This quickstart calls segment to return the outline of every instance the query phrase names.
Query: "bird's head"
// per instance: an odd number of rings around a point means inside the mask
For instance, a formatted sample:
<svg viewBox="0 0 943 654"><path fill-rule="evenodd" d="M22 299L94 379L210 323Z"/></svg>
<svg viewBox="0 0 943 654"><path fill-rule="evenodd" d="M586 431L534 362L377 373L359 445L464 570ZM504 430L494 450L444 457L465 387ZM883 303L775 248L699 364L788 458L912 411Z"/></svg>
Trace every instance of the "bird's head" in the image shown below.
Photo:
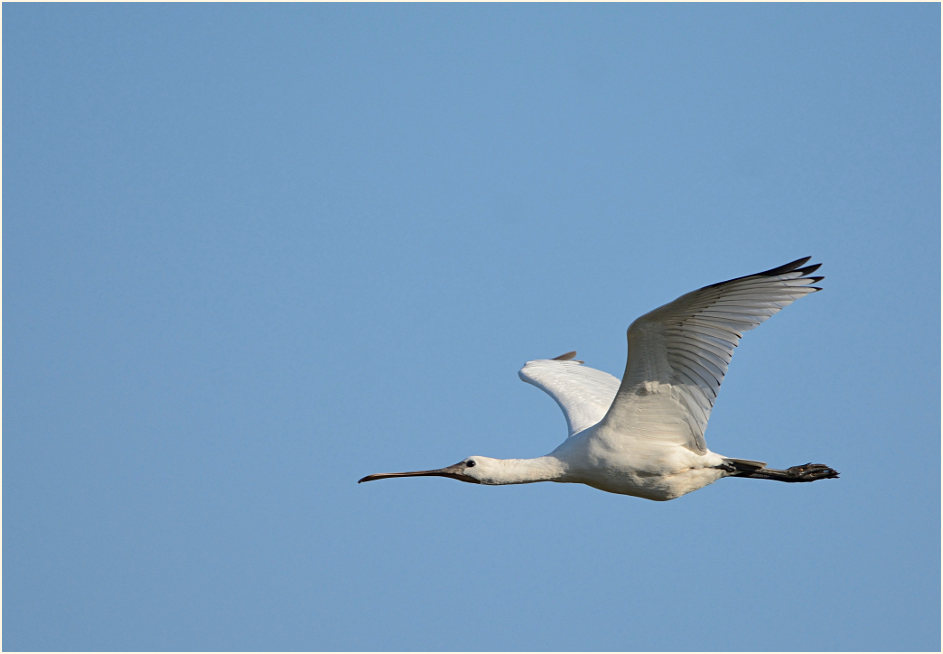
<svg viewBox="0 0 943 654"><path fill-rule="evenodd" d="M480 456L471 456L458 463L444 468L418 471L391 473L381 473L369 475L360 479L357 483L381 479L402 477L435 476L447 477L466 482L483 484L496 483L498 468L498 460Z"/></svg>

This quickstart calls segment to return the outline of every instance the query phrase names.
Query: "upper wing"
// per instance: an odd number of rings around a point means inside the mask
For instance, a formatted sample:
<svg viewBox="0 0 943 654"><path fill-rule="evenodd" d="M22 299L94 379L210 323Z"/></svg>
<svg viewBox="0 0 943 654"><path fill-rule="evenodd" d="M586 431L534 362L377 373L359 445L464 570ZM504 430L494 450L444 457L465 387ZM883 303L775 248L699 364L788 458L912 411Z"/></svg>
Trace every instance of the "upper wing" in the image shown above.
<svg viewBox="0 0 943 654"><path fill-rule="evenodd" d="M570 436L600 421L610 407L619 388L619 380L608 373L584 366L582 361L570 360L575 356L576 352L570 352L553 359L529 360L519 372L520 379L545 391L554 399L564 412Z"/></svg>
<svg viewBox="0 0 943 654"><path fill-rule="evenodd" d="M713 404L733 353L744 331L754 328L798 298L821 289L812 285L824 278L808 276L822 264L803 266L810 258L806 257L773 269L711 285L689 293L640 317L631 324L627 332L628 352L626 370L615 399L603 421L622 433L682 444L697 453L707 452L704 433Z"/></svg>

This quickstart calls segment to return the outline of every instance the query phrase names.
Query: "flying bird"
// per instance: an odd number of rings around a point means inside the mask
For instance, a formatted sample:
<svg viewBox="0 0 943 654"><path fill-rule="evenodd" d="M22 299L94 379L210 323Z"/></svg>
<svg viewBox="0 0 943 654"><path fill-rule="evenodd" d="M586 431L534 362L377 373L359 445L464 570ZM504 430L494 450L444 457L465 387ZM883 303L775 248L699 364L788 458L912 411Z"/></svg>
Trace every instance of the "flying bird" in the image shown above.
<svg viewBox="0 0 943 654"><path fill-rule="evenodd" d="M706 286L682 296L636 319L627 330L628 354L623 380L585 365L570 352L554 358L528 361L519 372L520 378L548 393L562 409L568 426L568 439L547 455L530 459L498 459L474 455L446 468L421 471L371 474L357 482L399 477L440 476L478 484L497 485L548 481L585 484L604 491L661 501L677 498L727 476L793 482L808 482L839 477L838 473L827 465L807 463L782 470L769 468L764 462L728 457L708 450L704 434L715 399L741 336L796 300L822 288L814 285L825 278L812 275L822 264L807 265L808 256L772 269Z"/></svg>

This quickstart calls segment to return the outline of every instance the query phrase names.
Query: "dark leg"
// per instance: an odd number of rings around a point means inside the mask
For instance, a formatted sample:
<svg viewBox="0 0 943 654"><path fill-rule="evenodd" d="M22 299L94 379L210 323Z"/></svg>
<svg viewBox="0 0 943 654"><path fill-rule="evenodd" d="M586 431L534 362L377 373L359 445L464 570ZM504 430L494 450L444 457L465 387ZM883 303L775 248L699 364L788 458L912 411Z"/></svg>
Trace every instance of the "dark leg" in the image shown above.
<svg viewBox="0 0 943 654"><path fill-rule="evenodd" d="M823 464L814 464L810 463L791 467L785 470L769 469L759 462L741 460L737 459L727 459L723 467L731 472L730 476L760 479L767 479L785 482L810 482L822 479L839 478L839 473L833 469Z"/></svg>

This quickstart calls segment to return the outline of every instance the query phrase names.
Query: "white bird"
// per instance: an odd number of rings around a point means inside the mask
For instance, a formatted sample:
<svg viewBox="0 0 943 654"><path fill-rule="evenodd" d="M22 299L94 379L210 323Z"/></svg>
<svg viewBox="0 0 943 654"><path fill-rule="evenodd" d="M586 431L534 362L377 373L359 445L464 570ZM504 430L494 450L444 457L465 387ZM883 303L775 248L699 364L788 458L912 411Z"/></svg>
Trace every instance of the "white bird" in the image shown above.
<svg viewBox="0 0 943 654"><path fill-rule="evenodd" d="M810 276L821 264L804 266L809 256L776 268L703 287L641 316L627 328L628 358L622 382L605 372L584 366L573 351L555 358L530 361L518 372L521 379L547 392L564 411L569 437L548 455L531 459L497 459L473 455L454 465L435 470L372 474L358 482L397 477L442 476L474 483L497 485L548 481L584 484L605 491L660 501L674 499L725 477L743 477L791 482L807 482L838 477L838 473L827 465L810 463L781 470L767 468L764 462L726 457L708 450L703 436L717 393L743 332L752 329L802 296L822 289L813 285L824 278Z"/></svg>

